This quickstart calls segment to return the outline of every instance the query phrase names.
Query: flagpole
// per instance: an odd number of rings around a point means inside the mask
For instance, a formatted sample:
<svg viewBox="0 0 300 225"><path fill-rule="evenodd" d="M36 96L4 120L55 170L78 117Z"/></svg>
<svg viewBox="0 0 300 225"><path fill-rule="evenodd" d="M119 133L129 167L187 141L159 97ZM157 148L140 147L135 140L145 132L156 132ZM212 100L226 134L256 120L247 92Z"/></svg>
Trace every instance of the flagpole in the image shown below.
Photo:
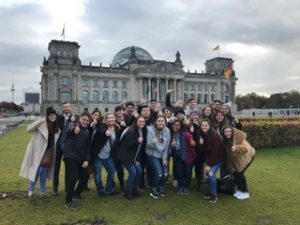
<svg viewBox="0 0 300 225"><path fill-rule="evenodd" d="M220 57L220 47L218 47L218 57Z"/></svg>
<svg viewBox="0 0 300 225"><path fill-rule="evenodd" d="M65 41L65 23L63 28L64 30L63 37L63 41Z"/></svg>

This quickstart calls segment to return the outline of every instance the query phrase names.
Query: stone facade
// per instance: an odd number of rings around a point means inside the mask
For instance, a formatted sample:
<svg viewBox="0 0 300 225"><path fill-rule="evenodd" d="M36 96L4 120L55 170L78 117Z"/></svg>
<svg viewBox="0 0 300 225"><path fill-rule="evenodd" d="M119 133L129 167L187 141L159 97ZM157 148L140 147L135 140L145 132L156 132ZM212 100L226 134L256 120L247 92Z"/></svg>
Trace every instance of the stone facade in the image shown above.
<svg viewBox="0 0 300 225"><path fill-rule="evenodd" d="M49 44L48 49L50 54L48 58L44 58L43 66L41 68L42 76L41 83L41 95L42 99L41 112L45 111L45 107L52 106L57 109L60 109L63 102L67 101L71 102L74 113L79 113L85 110L91 111L98 107L101 111L112 111L116 104L124 100L132 101L136 103L143 101L148 101L153 98L163 105L165 100L166 91L171 89L173 90L172 99L173 103L176 99L181 99L185 101L190 97L194 97L200 106L206 105L216 99L226 102L235 101L235 86L237 80L234 69L232 75L228 80L224 78L224 70L230 64L233 70L233 59L227 58L218 57L205 61L205 72L200 73L196 72L184 72L179 52L176 53L176 57L174 62L153 59L151 55L144 49L137 47L128 47L117 53L109 67L102 66L101 63L97 66L93 65L81 65L81 61L79 57L79 50L80 46L75 42L52 40Z"/></svg>

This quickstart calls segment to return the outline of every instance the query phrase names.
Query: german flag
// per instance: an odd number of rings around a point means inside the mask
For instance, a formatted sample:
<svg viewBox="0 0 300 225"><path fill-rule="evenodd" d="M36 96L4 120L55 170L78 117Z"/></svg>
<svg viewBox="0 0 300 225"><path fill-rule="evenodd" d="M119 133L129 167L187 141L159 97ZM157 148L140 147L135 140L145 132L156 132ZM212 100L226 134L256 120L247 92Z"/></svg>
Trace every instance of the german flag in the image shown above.
<svg viewBox="0 0 300 225"><path fill-rule="evenodd" d="M228 80L229 80L231 75L232 75L232 64L228 64L224 72L225 79Z"/></svg>

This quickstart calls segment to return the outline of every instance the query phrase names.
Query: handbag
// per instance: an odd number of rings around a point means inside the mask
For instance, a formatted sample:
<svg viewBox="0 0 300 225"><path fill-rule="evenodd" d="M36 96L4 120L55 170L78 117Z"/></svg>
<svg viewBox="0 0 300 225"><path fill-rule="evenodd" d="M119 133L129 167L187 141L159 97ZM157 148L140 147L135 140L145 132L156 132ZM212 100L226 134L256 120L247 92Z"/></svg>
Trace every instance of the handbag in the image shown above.
<svg viewBox="0 0 300 225"><path fill-rule="evenodd" d="M217 191L220 193L228 194L232 195L235 191L235 182L233 177L230 173L229 175L227 175L221 179L217 179Z"/></svg>
<svg viewBox="0 0 300 225"><path fill-rule="evenodd" d="M43 166L51 166L53 163L53 147L51 148L47 148L44 153L43 157L42 157L40 165Z"/></svg>

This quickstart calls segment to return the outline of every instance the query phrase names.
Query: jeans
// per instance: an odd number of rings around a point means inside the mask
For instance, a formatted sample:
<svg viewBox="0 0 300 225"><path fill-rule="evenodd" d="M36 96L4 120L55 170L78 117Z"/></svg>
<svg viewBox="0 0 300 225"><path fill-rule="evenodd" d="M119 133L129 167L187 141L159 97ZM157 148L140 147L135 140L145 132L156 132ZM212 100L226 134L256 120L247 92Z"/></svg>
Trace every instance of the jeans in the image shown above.
<svg viewBox="0 0 300 225"><path fill-rule="evenodd" d="M133 187L137 187L139 184L142 172L142 168L140 164L137 165L133 164L128 164L122 163L122 165L126 168L128 172L128 176L127 181L125 186L125 190L129 192L131 192L133 188Z"/></svg>
<svg viewBox="0 0 300 225"><path fill-rule="evenodd" d="M151 187L153 189L158 189L158 187L162 187L164 184L164 176L163 176L166 171L167 171L167 167L164 167L163 164L162 159L158 158L148 155L147 156L147 162L149 166L153 172L154 173L153 176Z"/></svg>
<svg viewBox="0 0 300 225"><path fill-rule="evenodd" d="M87 181L88 177L87 175L88 171L82 167L82 163L80 163L70 158L65 158L64 160L65 164L66 172L65 170L66 180L66 185L67 189L66 202L72 202L73 197L74 195L79 196L83 190L84 187ZM76 185L77 181L78 183L76 187Z"/></svg>
<svg viewBox="0 0 300 225"><path fill-rule="evenodd" d="M189 187L191 180L193 167L193 163L187 165L180 157L177 157L174 163L175 165L177 175L178 183L178 187L181 188L189 188Z"/></svg>
<svg viewBox="0 0 300 225"><path fill-rule="evenodd" d="M219 170L222 164L223 163L221 163L211 166L208 178L208 184L209 192L215 195L217 195L217 183L216 174L218 170Z"/></svg>
<svg viewBox="0 0 300 225"><path fill-rule="evenodd" d="M104 193L108 194L112 192L114 187L114 177L116 170L112 159L110 158L104 159L100 159L98 156L96 160L95 159L94 170L94 178L98 193ZM101 176L102 166L104 167L107 173L107 178L105 190L104 190Z"/></svg>
<svg viewBox="0 0 300 225"><path fill-rule="evenodd" d="M37 180L38 180L39 177L40 179L40 193L45 193L46 191L46 183L48 172L48 167L46 166L39 166L37 172L36 177L34 183L32 180L29 184L28 190L33 192L34 190L35 185Z"/></svg>

